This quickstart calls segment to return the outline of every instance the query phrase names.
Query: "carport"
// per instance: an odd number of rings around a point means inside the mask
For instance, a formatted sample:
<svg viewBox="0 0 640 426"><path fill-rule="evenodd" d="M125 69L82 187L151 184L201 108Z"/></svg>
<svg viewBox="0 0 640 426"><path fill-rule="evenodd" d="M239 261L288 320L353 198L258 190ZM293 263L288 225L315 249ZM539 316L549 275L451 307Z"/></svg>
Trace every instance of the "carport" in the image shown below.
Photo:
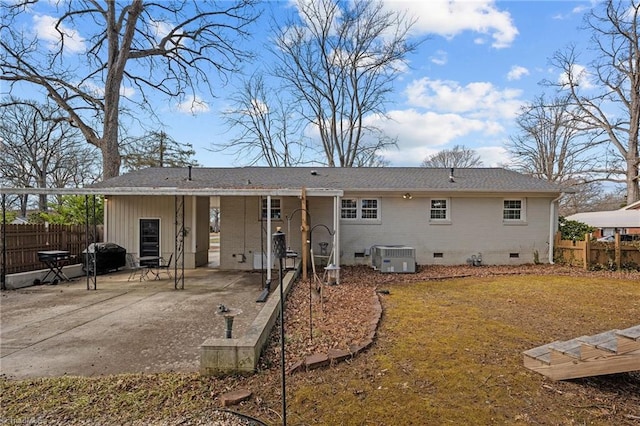
<svg viewBox="0 0 640 426"><path fill-rule="evenodd" d="M339 201L343 191L321 189L243 188L232 189L210 186L197 188L191 185L191 173L189 169L189 178L182 180L184 185L180 187L163 187L148 185L133 187L120 186L100 183L88 188L0 188L2 196L2 224L6 225L6 196L10 194L82 195L84 195L87 221L87 248L91 242L88 235L96 235L96 231L90 232L90 227L96 225L95 209L91 209L89 200L99 195L105 197L105 241L111 241L108 217L112 213L109 199L119 199L116 197L170 197L173 201L172 217L173 225L173 276L175 289L184 289L185 259L185 238L190 231L187 222L196 227L206 227L208 236L208 219L206 225L196 219L195 213L185 219L185 199L195 200L199 199L240 197L244 199L248 197L258 197L266 202L267 210L271 210L271 205L273 197L295 197L301 200L299 211L302 220L301 233L301 242L309 241L309 226L306 222L308 213L306 209L306 196L333 197L333 246L335 250L335 263L340 264L339 237ZM273 257L271 252L272 244L271 238L273 233L272 219L269 215L265 220L267 241L263 244L266 250L266 265L273 265ZM5 226L2 226L2 269L1 273L2 289L6 289L6 249ZM96 268L86 267L87 289L96 289L98 278L95 273ZM306 278L307 264L309 257L309 246L302 243L302 264L303 278ZM266 285L271 282L271 268L262 265L261 269L266 272ZM126 220L127 216L120 215L119 220ZM188 206L194 211L194 206ZM87 255L87 262L91 261Z"/></svg>

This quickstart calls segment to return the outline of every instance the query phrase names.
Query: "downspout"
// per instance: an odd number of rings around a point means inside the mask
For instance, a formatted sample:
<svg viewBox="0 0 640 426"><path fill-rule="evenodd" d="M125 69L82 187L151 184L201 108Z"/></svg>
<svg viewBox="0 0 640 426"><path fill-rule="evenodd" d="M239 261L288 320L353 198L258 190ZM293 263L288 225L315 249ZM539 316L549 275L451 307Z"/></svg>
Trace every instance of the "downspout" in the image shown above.
<svg viewBox="0 0 640 426"><path fill-rule="evenodd" d="M334 258L334 262L337 267L339 267L341 262L340 255L340 208L341 204L339 196L335 196L334 199L334 233L333 238ZM336 284L340 284L340 270L336 270Z"/></svg>
<svg viewBox="0 0 640 426"><path fill-rule="evenodd" d="M549 264L554 265L554 254L555 228L555 215L556 217L555 207L557 203L562 197L565 193L561 193L558 197L551 201L550 206L550 212L549 235L549 249L548 258Z"/></svg>
<svg viewBox="0 0 640 426"><path fill-rule="evenodd" d="M267 282L271 283L272 276L272 272L271 270L273 265L272 254L272 243L273 245L271 227L272 227L271 218L271 195L267 195L267 205L266 209L267 227L267 235L268 239L267 250Z"/></svg>

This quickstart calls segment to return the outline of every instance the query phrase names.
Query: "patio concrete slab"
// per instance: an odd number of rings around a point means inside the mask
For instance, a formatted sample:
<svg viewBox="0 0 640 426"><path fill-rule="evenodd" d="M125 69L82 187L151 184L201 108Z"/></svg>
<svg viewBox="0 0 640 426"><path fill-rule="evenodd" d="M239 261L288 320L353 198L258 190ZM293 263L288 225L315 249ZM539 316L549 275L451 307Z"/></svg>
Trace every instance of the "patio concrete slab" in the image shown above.
<svg viewBox="0 0 640 426"><path fill-rule="evenodd" d="M210 337L225 338L225 326L223 318L215 314L219 304L242 310L242 314L235 318L233 326L233 337L240 337L264 305L255 302L262 290L262 274L202 268L185 272L184 290L174 290L174 281L167 278L153 281L127 281L128 271L98 277L97 290L87 290L85 278L55 285L43 285L2 292L0 298L0 374L9 379L70 375L91 376L124 373L199 372L200 345Z"/></svg>

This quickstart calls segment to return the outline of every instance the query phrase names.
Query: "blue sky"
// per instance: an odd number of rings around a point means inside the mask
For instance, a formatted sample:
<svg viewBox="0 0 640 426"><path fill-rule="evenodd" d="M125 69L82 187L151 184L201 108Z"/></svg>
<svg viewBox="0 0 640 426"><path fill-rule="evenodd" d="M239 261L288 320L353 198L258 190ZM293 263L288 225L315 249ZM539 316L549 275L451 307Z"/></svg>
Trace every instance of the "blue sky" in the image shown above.
<svg viewBox="0 0 640 426"><path fill-rule="evenodd" d="M559 71L550 67L549 57L572 42L584 48L590 34L580 29L584 14L595 4L590 1L501 1L479 0L451 1L447 0L399 1L385 0L385 7L397 10L405 10L417 20L413 30L415 37L427 38L416 53L408 57L409 66L396 81L388 108L389 119L369 117L370 122L385 130L389 136L398 137L398 148L381 153L394 166L417 166L429 155L456 145L464 145L477 151L487 167L509 163L504 146L515 130L513 123L520 106L545 90L538 83L545 79L555 81L561 78ZM221 112L230 108L229 97L234 88L233 80L226 86L220 86L217 98L211 98L203 93L196 98L196 103L160 100L156 109L165 125L164 130L179 142L192 143L197 152L196 160L204 166L240 166L244 164L233 156L210 151L212 142L223 141L231 137L222 123ZM51 31L54 9L46 3L34 6L23 18L43 42L56 43ZM253 27L254 47L268 38L269 15L281 16L295 9L291 2L273 1L265 4L264 20ZM78 52L82 51L83 28L67 29L77 32ZM137 96L131 88L122 88L132 96ZM260 63L246 68L250 72Z"/></svg>

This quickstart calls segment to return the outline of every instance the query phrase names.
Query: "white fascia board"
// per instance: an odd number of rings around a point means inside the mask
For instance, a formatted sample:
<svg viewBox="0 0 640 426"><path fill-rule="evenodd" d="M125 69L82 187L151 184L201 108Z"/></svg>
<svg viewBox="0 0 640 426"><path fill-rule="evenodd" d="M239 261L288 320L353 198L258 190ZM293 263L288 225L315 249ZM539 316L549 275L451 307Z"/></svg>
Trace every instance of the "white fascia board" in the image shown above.
<svg viewBox="0 0 640 426"><path fill-rule="evenodd" d="M187 189L185 188L142 188L138 187L124 188L16 188L0 187L0 194L24 194L33 195L37 194L58 195L131 195L174 196L178 195L193 196L300 196L302 189L230 189L208 188ZM328 197L339 196L343 194L343 190L319 189L306 189L306 195L320 197L324 196Z"/></svg>

